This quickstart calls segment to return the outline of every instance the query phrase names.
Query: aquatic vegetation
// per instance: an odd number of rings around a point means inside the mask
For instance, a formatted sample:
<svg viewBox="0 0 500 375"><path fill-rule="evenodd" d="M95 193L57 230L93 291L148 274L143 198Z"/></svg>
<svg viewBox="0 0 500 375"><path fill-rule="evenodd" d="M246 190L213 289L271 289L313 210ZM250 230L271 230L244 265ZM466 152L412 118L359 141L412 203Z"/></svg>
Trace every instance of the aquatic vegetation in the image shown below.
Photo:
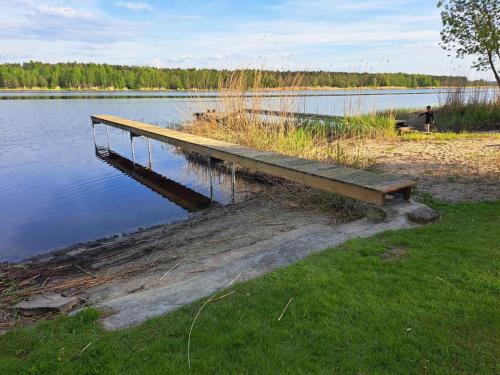
<svg viewBox="0 0 500 375"><path fill-rule="evenodd" d="M362 138L366 137L371 138L393 136L396 134L395 129L395 118L393 113L379 114L375 113L361 114L349 115L331 120L322 120L304 121L299 124L317 136L336 139L358 137Z"/></svg>
<svg viewBox="0 0 500 375"><path fill-rule="evenodd" d="M196 120L183 126L185 131L258 149L272 151L294 156L337 163L351 166L366 167L369 159L363 149L364 145L363 139L368 138L396 136L394 113L361 113L361 106L348 106L344 116L305 116L295 115L303 105L300 98L287 96L276 98L271 103L260 95L246 96L249 79L245 72L239 72L231 78L229 88L224 87L227 82L221 83L221 99L214 111L200 114ZM261 72L257 75L253 75L252 90L258 91L266 80L266 72ZM356 145L354 154L351 147L346 151L342 141L353 140ZM297 76L286 85L301 86L301 77ZM272 109L272 114L263 114L264 110Z"/></svg>
<svg viewBox="0 0 500 375"><path fill-rule="evenodd" d="M458 87L451 90L441 93L439 99L440 105L433 108L435 116L435 123L437 131L441 133L453 133L474 132L489 130L500 130L500 94L496 89L486 90L473 89L465 87ZM400 108L391 110L395 115L397 119L406 120L409 125L418 127L423 125L423 119L418 117L418 113L424 111L413 108ZM409 136L405 135L404 138L413 139L417 139L420 137L415 135ZM454 137L450 134L446 138ZM387 112L380 112L381 115Z"/></svg>
<svg viewBox="0 0 500 375"><path fill-rule="evenodd" d="M487 92L489 91L469 90L462 88L458 88L448 92L441 98L442 103L436 112L436 119L441 130L459 131L500 130L500 93L497 91Z"/></svg>

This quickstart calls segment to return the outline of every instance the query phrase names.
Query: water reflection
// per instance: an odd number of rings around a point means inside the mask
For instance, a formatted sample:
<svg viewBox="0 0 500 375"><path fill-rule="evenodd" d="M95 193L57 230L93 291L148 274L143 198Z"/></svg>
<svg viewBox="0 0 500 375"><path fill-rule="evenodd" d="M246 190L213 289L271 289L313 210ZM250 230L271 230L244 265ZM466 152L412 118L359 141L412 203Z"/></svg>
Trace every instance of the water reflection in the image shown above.
<svg viewBox="0 0 500 375"><path fill-rule="evenodd" d="M157 173L151 169L143 166L132 161L115 152L103 147L96 147L96 156L101 160L107 163L157 193L189 212L195 212L209 207L212 203L211 199L185 186L167 178Z"/></svg>

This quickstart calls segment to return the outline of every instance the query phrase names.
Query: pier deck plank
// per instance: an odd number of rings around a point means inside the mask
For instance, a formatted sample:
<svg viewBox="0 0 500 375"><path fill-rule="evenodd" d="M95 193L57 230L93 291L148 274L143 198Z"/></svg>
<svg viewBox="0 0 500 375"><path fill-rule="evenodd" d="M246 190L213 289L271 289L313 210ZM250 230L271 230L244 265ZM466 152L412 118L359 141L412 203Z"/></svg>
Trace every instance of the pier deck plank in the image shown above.
<svg viewBox="0 0 500 375"><path fill-rule="evenodd" d="M393 175L381 174L309 160L288 156L273 152L257 150L239 145L164 128L111 115L91 115L92 124L104 124L131 132L135 135L143 136L180 147L184 149L237 164L250 169L308 185L314 187L377 205L384 205L387 195L403 194L407 200L412 188L417 182Z"/></svg>

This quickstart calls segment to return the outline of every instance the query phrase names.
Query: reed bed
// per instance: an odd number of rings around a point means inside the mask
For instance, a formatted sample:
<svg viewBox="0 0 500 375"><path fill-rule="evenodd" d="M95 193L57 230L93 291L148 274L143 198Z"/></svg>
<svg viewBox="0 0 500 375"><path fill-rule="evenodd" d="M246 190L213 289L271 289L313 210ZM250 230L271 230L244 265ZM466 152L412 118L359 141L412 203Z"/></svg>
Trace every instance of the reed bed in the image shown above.
<svg viewBox="0 0 500 375"><path fill-rule="evenodd" d="M469 131L492 130L500 130L500 94L497 90L493 89L489 91L463 88L457 88L454 90L446 93L441 99L440 107L436 111L436 121L441 129L447 131Z"/></svg>
<svg viewBox="0 0 500 375"><path fill-rule="evenodd" d="M500 92L494 88L490 89L486 89L458 87L441 94L439 100L439 105L433 108L435 116L435 132L432 138L449 139L476 137L481 135L485 135L484 131L500 130ZM418 129L422 129L423 125L423 118L417 115L425 109L417 110L414 108L399 108L389 111L395 114L396 118L402 120L406 120L408 125L416 127ZM423 137L417 134L403 136L402 138L406 140L419 140ZM387 114L387 112L380 112L380 114Z"/></svg>
<svg viewBox="0 0 500 375"><path fill-rule="evenodd" d="M302 98L287 96L270 99L257 95L266 80L265 72L259 72L248 78L243 71L232 75L230 79L220 83L220 98L212 112L206 113L195 121L184 125L183 130L189 132L262 150L273 151L288 155L358 167L366 167L370 164L363 147L366 138L395 136L393 113L384 114L353 112L334 119L330 117L309 119L289 115L290 112L300 112L299 108L303 108ZM293 76L293 82L287 82L289 87L300 87L300 76ZM257 112L269 109L283 114L281 115L265 116ZM349 151L342 145L345 140L355 144L355 148L349 146ZM255 93L249 97L248 92Z"/></svg>
<svg viewBox="0 0 500 375"><path fill-rule="evenodd" d="M391 137L396 136L395 127L395 117L393 112L389 112L381 114L374 113L347 115L331 121L325 121L317 120L306 122L304 125L307 130L319 136L329 139L340 139L353 138L357 139L366 138Z"/></svg>
<svg viewBox="0 0 500 375"><path fill-rule="evenodd" d="M435 118L437 131L430 135L418 132L398 135L395 125L397 119L406 119L411 126L421 130L424 121L414 109L403 109L364 113L360 104L347 103L344 116L319 116L313 118L289 115L293 112L304 112L304 99L293 96L286 96L269 99L259 95L266 81L265 71L259 71L249 77L245 72L239 71L219 83L219 99L212 111L192 122L183 125L183 130L189 132L262 150L273 151L292 156L328 162L360 168L369 168L373 161L366 147L367 139L383 139L407 141L419 141L433 139L449 141L459 138L472 138L485 136L479 131L500 129L500 97L499 92L460 88L442 94L440 106L435 109ZM294 76L292 81L286 83L290 87L301 87L300 76ZM263 110L276 111L271 115L261 115Z"/></svg>

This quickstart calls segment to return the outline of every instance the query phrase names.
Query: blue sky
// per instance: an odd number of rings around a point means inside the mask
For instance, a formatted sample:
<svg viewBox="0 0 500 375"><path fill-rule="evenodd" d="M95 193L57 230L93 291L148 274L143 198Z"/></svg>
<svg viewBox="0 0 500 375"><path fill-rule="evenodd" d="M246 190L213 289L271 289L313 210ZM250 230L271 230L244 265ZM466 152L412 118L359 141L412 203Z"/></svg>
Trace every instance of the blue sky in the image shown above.
<svg viewBox="0 0 500 375"><path fill-rule="evenodd" d="M199 0L137 1L69 0L0 0L0 62L20 62L34 59L49 62L74 61L167 67L192 67L292 69L346 71L391 72L398 71L441 74L466 75L471 78L486 77L469 68L470 60L459 60L449 57L439 46L440 17L435 0L343 0L280 0L262 1Z"/></svg>

